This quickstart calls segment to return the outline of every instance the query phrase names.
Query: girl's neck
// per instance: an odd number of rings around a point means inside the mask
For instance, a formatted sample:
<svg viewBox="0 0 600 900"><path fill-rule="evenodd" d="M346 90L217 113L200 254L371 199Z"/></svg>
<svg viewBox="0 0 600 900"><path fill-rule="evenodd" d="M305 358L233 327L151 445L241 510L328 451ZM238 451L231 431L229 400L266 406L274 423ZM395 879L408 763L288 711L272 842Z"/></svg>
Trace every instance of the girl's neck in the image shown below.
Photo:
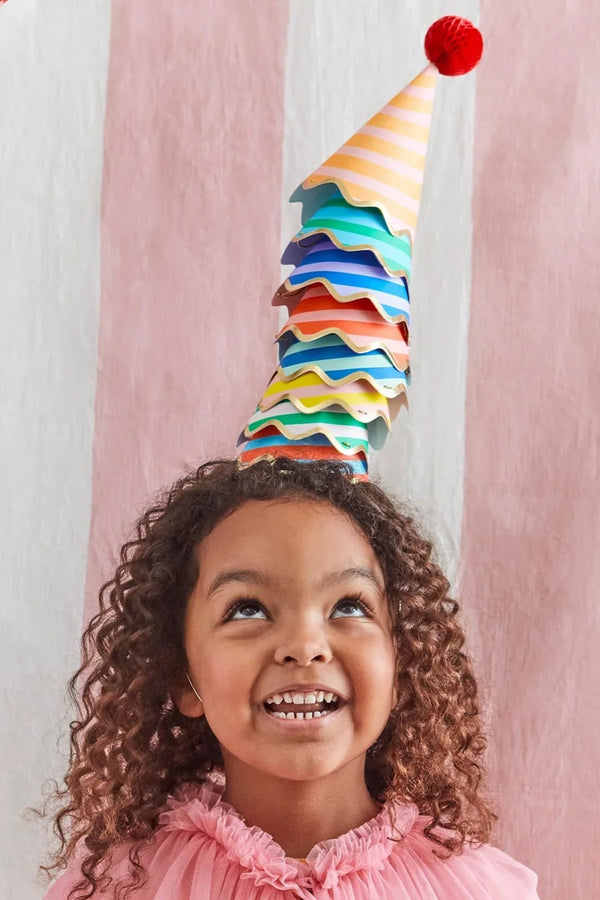
<svg viewBox="0 0 600 900"><path fill-rule="evenodd" d="M381 808L371 797L364 781L364 760L359 759L325 778L306 781L293 781L275 778L254 769L247 769L238 762L228 774L223 799L234 807L249 827L256 826L271 835L289 857L305 858L316 843L337 837L365 823L377 815Z"/></svg>

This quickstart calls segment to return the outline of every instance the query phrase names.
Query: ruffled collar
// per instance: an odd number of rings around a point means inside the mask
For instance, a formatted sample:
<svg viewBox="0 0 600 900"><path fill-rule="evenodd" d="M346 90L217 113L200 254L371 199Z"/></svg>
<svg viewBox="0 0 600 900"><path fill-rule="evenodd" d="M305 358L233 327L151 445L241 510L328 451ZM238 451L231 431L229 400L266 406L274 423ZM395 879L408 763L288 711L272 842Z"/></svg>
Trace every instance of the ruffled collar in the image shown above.
<svg viewBox="0 0 600 900"><path fill-rule="evenodd" d="M393 831L390 816L392 804L386 804L374 818L341 836L318 843L311 849L306 862L286 856L284 850L270 835L256 826L249 827L233 807L222 799L224 784L210 780L200 784L186 784L167 800L166 809L159 815L159 824L166 832L181 831L205 834L223 847L229 860L236 862L246 870L242 876L251 879L257 886L269 885L280 890L318 885L329 890L336 886L340 878L354 872L372 868L381 869L399 840L411 830L419 814L416 804L394 804L395 829Z"/></svg>

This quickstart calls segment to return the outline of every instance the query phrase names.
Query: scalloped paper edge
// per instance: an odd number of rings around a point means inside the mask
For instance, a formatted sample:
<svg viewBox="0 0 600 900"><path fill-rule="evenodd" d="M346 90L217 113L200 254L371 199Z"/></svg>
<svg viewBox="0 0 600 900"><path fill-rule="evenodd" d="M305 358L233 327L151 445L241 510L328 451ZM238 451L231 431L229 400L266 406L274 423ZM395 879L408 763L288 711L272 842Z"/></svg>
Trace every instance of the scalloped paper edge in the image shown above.
<svg viewBox="0 0 600 900"><path fill-rule="evenodd" d="M324 436L332 445L337 451L343 455L352 455L358 452L368 453L369 444L368 429L367 425L364 426L365 435L364 440L359 438L355 439L358 443L351 447L342 445L341 440L327 431L325 426L318 425L308 426L305 433L295 434L290 433L286 426L279 419L275 418L269 420L264 426L250 434L244 428L244 435L249 439L259 437L261 432L268 427L272 426L278 429L281 434L289 441L300 441L318 434ZM357 422L357 426L363 424Z"/></svg>
<svg viewBox="0 0 600 900"><path fill-rule="evenodd" d="M319 338L334 334L338 336L351 349L356 353L368 352L379 349L384 352L394 367L401 372L405 372L409 366L410 347L407 344L406 363L406 368L403 369L398 365L393 353L384 343L376 340L372 344L359 346L350 337L344 330L336 327L331 327L327 328L323 331L312 334L307 338L296 323L285 324L275 338L276 343L283 335L292 332L297 339L303 343L308 343Z"/></svg>
<svg viewBox="0 0 600 900"><path fill-rule="evenodd" d="M278 403L284 400L290 400L299 412L307 414L324 411L332 406L339 405L354 418L362 424L366 424L378 418L382 418L387 423L391 423L395 417L390 410L390 406L401 394L394 398L389 399L380 395L386 403L387 413L380 409L361 410L356 407L352 407L343 399L334 395L329 395L323 400L309 407L303 406L303 400L286 391L283 396L278 397L271 403L269 397L269 406L263 406L264 394L258 404L261 411L266 412Z"/></svg>
<svg viewBox="0 0 600 900"><path fill-rule="evenodd" d="M239 454L236 459L236 463L239 469L243 469L248 468L258 462L263 461L267 461L272 464L280 457L269 453L265 453L254 458L250 461L244 462ZM363 473L353 473L350 478L351 483L355 483L359 481L364 482L369 481L368 466L368 459L366 459L364 464L367 471ZM310 457L306 457L306 462L315 461ZM285 456L287 454L281 454L281 456ZM293 456L289 458L299 458Z"/></svg>
<svg viewBox="0 0 600 900"><path fill-rule="evenodd" d="M310 372L314 373L326 384L330 387L342 387L346 384L361 380L367 381L374 389L384 397L388 399L393 398L406 391L406 385L401 383L398 388L392 388L386 385L382 385L368 373L361 370L352 372L351 374L339 380L334 380L329 376L317 365L313 363L308 363L299 370L287 377L279 365L276 370L281 382L288 383L299 377Z"/></svg>
<svg viewBox="0 0 600 900"><path fill-rule="evenodd" d="M336 247L341 250L348 253L362 251L370 252L387 274L396 277L404 277L409 285L411 278L411 273L402 268L397 270L390 269L381 255L380 251L376 250L371 244L352 245L352 246L342 244L338 238L327 228L316 228L315 230L304 234L300 239L297 234L290 240L290 244L293 243L302 249L301 240L319 234L327 236ZM317 242L311 246L316 246Z"/></svg>
<svg viewBox="0 0 600 900"><path fill-rule="evenodd" d="M363 200L353 196L347 186L346 182L342 181L336 176L327 177L325 176L317 176L313 173L302 182L301 187L303 191L309 192L326 184L331 184L338 188L346 202L353 206L360 208L375 208L380 211L384 219L387 228L390 234L399 237L404 235L408 237L410 242L411 259L414 251L414 233L417 229L410 229L410 227L406 227L396 230L392 227L389 218L390 215L382 203L374 200ZM344 147L339 147L332 156L338 153ZM315 179L314 184L309 183L311 179Z"/></svg>
<svg viewBox="0 0 600 900"><path fill-rule="evenodd" d="M390 317L385 313L378 302L373 299L370 295L363 292L358 294L345 297L340 296L329 282L321 278L315 278L306 282L299 288L292 290L286 287L288 280L285 281L277 290L271 302L271 306L278 306L285 305L288 309L290 316L302 296L299 296L295 304L291 309L285 298L291 298L295 295L299 295L314 284L320 284L338 303L345 303L363 299L368 300L373 306L382 319L391 324L397 324L404 321L410 330L410 318L409 313L400 313L398 316Z"/></svg>

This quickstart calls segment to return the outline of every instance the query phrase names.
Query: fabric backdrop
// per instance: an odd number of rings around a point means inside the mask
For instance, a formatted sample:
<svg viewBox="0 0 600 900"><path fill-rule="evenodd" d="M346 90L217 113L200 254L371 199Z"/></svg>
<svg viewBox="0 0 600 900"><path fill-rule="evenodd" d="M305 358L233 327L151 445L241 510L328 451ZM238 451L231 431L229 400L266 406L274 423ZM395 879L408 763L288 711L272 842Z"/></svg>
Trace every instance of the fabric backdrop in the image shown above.
<svg viewBox="0 0 600 900"><path fill-rule="evenodd" d="M403 410L383 451L372 456L371 474L414 507L454 585L480 683L490 737L489 770L501 817L492 841L538 872L543 900L590 898L597 894L599 730L599 490L600 308L596 297L600 123L597 113L599 6L588 2L440 0L178 0L9 1L0 6L0 271L4 596L0 656L3 667L2 817L0 840L0 897L39 898L45 889L35 876L50 837L24 809L39 802L42 780L66 772L70 714L64 685L78 664L80 635L132 523L158 489L207 457L235 453L235 440L274 368L278 315L268 302L283 273L278 256L299 224L299 207L286 202L296 185L422 69L425 29L441 14L462 14L478 22L487 44L481 66L463 79L439 79L415 250L410 413Z"/></svg>

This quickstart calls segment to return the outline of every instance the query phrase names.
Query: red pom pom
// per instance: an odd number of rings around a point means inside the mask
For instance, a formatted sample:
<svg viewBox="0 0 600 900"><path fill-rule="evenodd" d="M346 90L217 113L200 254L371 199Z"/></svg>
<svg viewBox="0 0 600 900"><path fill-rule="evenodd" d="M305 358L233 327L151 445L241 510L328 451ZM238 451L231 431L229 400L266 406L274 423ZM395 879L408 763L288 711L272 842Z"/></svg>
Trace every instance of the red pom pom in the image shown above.
<svg viewBox="0 0 600 900"><path fill-rule="evenodd" d="M425 52L428 58L442 75L455 76L465 74L475 67L481 58L483 50L483 40L480 32L471 22L464 18L453 16L446 16L434 22L427 32L425 39Z"/></svg>

